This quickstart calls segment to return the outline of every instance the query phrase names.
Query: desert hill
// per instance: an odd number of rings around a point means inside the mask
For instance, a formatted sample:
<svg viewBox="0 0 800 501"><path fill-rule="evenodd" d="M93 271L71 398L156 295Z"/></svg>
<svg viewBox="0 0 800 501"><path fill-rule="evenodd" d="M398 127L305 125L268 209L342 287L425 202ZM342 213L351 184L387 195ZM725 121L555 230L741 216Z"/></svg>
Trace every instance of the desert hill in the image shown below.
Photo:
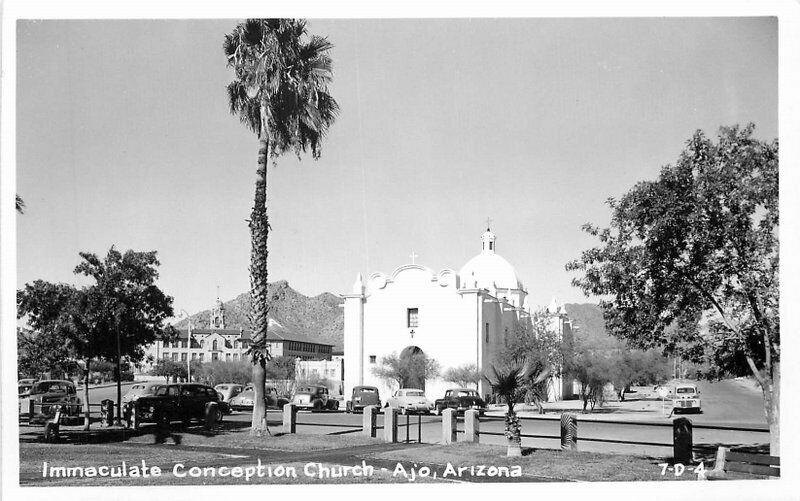
<svg viewBox="0 0 800 501"><path fill-rule="evenodd" d="M342 349L343 339L343 310L338 306L343 301L338 297L328 292L312 297L306 296L291 288L287 281L283 280L268 284L271 301L270 317L288 331L293 332L334 345L334 349ZM242 293L232 300L223 303L225 310L225 328L240 328L249 329L250 293ZM195 327L208 327L211 311L210 308L190 316L192 323ZM188 320L185 319L175 325L180 328L188 328Z"/></svg>

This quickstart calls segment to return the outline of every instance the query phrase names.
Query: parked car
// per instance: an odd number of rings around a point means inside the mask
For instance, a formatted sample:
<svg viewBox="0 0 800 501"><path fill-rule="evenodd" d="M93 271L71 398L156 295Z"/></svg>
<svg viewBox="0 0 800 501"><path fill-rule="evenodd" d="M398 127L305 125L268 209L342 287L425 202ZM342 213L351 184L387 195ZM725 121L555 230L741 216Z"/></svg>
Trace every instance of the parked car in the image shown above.
<svg viewBox="0 0 800 501"><path fill-rule="evenodd" d="M466 410L473 409L478 410L481 415L485 412L486 404L482 398L480 397L475 389L463 388L454 388L446 391L444 397L434 402L434 413L439 416L442 411L448 408L454 409L458 412L462 412Z"/></svg>
<svg viewBox="0 0 800 501"><path fill-rule="evenodd" d="M122 396L122 403L125 404L136 400L142 396L155 394L157 390L163 383L151 382L146 382L144 383L139 383L132 385L126 394Z"/></svg>
<svg viewBox="0 0 800 501"><path fill-rule="evenodd" d="M38 381L38 379L36 378L24 378L18 380L18 384L21 385L31 385L31 387L34 383Z"/></svg>
<svg viewBox="0 0 800 501"><path fill-rule="evenodd" d="M229 403L232 410L239 411L252 411L254 404L255 393L252 384L248 384L240 393L230 399ZM271 386L265 386L265 397L267 408L273 408L282 409L285 404L290 402L287 398L280 396L275 388Z"/></svg>
<svg viewBox="0 0 800 501"><path fill-rule="evenodd" d="M700 393L695 384L678 384L674 386L672 404L674 413L688 411L700 413L701 411L701 401L699 395Z"/></svg>
<svg viewBox="0 0 800 501"><path fill-rule="evenodd" d="M222 420L224 414L230 411L228 404L220 399L218 392L209 386L195 383L178 383L159 386L154 395L140 396L137 400L126 405L124 415L129 426L137 428L143 423L171 422L179 420L186 425L190 424L192 420L205 421L206 409L211 403L216 403L217 407L214 419L218 422Z"/></svg>
<svg viewBox="0 0 800 501"><path fill-rule="evenodd" d="M230 402L231 398L239 394L243 391L244 387L243 385L232 383L222 383L215 386L214 385L214 389L219 392L223 401Z"/></svg>
<svg viewBox="0 0 800 501"><path fill-rule="evenodd" d="M324 410L336 410L339 406L339 401L330 397L327 387L323 386L303 386L296 390L292 400L293 404L302 409L309 409L317 411Z"/></svg>
<svg viewBox="0 0 800 501"><path fill-rule="evenodd" d="M29 396L30 391L33 386L33 383L21 383L19 384L18 385L18 397L21 398L25 398Z"/></svg>
<svg viewBox="0 0 800 501"><path fill-rule="evenodd" d="M35 404L35 412L41 421L55 414L56 406L63 405L62 416L71 417L80 417L82 400L77 396L76 387L72 381L64 380L42 380L34 383L30 389L28 396Z"/></svg>
<svg viewBox="0 0 800 501"><path fill-rule="evenodd" d="M346 412L363 412L364 407L370 405L374 405L380 408L381 404L378 388L371 386L355 386L352 392L351 399L345 403L345 408Z"/></svg>
<svg viewBox="0 0 800 501"><path fill-rule="evenodd" d="M413 413L422 413L426 414L430 413L434 406L426 397L423 390L408 388L398 389L387 401L387 407L392 408L399 409L400 414Z"/></svg>

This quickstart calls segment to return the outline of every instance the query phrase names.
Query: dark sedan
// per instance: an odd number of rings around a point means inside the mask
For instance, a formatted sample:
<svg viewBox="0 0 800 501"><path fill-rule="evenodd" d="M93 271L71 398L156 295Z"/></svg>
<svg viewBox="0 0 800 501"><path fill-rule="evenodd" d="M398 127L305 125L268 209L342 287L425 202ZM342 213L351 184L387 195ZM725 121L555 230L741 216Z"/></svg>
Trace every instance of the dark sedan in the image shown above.
<svg viewBox="0 0 800 501"><path fill-rule="evenodd" d="M478 410L480 414L484 414L486 407L486 403L478 394L476 390L467 388L456 388L447 390L444 397L435 401L434 406L434 413L438 415L444 410L448 408L454 409L458 412L462 412L471 409Z"/></svg>

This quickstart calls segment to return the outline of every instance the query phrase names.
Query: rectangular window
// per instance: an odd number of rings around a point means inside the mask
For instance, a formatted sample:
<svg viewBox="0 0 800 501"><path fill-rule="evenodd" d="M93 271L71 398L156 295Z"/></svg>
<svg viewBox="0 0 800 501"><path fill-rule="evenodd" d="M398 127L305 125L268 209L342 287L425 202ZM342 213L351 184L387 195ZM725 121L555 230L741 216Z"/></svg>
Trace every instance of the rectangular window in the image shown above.
<svg viewBox="0 0 800 501"><path fill-rule="evenodd" d="M407 308L407 328L418 328L418 308Z"/></svg>
<svg viewBox="0 0 800 501"><path fill-rule="evenodd" d="M173 353L172 354L172 360L177 362L179 353L175 352Z"/></svg>
<svg viewBox="0 0 800 501"><path fill-rule="evenodd" d="M226 361L229 361L231 359L231 355L230 353L226 353Z"/></svg>
<svg viewBox="0 0 800 501"><path fill-rule="evenodd" d="M185 362L188 358L188 354L184 352L185 353L181 353L181 360Z"/></svg>
<svg viewBox="0 0 800 501"><path fill-rule="evenodd" d="M202 361L204 360L204 353L200 353L199 356L199 360Z"/></svg>
<svg viewBox="0 0 800 501"><path fill-rule="evenodd" d="M489 322L485 323L485 342L488 343L489 341Z"/></svg>
<svg viewBox="0 0 800 501"><path fill-rule="evenodd" d="M212 360L218 360L218 354L219 356L218 352L213 352L212 355Z"/></svg>
<svg viewBox="0 0 800 501"><path fill-rule="evenodd" d="M192 360L196 360L197 358L197 353L192 353Z"/></svg>
<svg viewBox="0 0 800 501"><path fill-rule="evenodd" d="M371 364L375 364L376 362L376 356L374 355L370 355L369 357L369 361Z"/></svg>
<svg viewBox="0 0 800 501"><path fill-rule="evenodd" d="M165 359L169 359L170 357L170 353L166 352L163 353L163 358Z"/></svg>

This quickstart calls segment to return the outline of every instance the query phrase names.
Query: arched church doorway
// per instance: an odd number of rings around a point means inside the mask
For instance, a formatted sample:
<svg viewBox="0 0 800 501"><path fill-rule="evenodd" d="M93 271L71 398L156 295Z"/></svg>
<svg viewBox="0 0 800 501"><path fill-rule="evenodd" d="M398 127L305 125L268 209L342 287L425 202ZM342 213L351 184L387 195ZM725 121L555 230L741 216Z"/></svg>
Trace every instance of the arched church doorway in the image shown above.
<svg viewBox="0 0 800 501"><path fill-rule="evenodd" d="M411 345L405 348L400 355L400 359L402 366L403 381L401 383L401 388L413 388L425 390L426 373L429 365L428 358L420 347Z"/></svg>

